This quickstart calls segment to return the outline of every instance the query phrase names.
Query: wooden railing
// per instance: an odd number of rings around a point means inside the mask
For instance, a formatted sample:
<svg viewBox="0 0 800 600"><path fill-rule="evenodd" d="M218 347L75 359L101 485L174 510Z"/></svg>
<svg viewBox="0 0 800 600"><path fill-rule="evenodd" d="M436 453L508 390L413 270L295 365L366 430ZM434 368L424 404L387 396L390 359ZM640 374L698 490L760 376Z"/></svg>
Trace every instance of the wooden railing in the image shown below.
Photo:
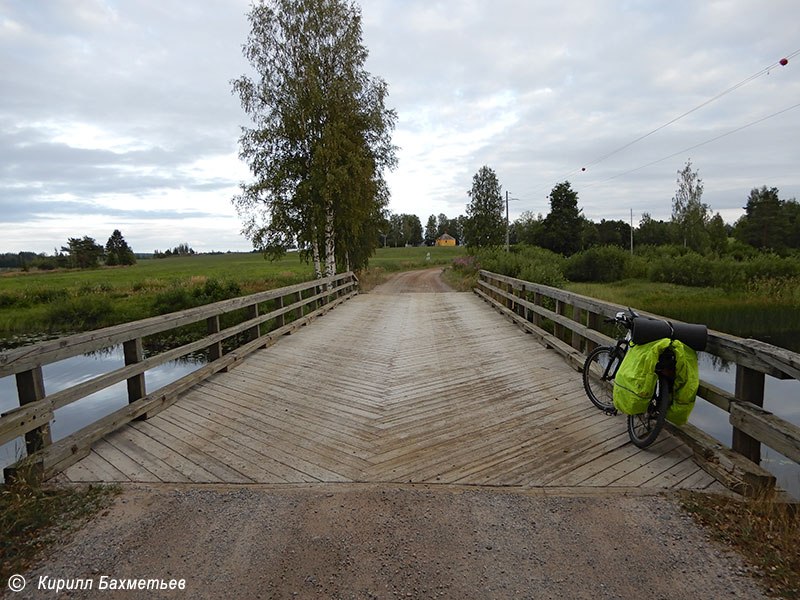
<svg viewBox="0 0 800 600"><path fill-rule="evenodd" d="M293 331L356 294L358 282L353 272L222 301L195 308L53 340L0 353L0 377L15 375L20 406L0 415L0 446L24 436L27 457L4 470L6 475L24 466L34 470L46 478L62 470L88 454L92 443L134 419L151 417L173 403L182 392L216 372L231 368L252 351L269 346L281 336ZM128 405L55 442L51 438L49 425L55 410L122 381L127 381ZM42 370L43 366L75 356L116 346L122 344L125 366L52 394L46 393ZM145 372L163 364L204 349L208 349L208 363L189 374L157 390L147 393ZM146 358L143 351L143 338L198 323L204 323L207 336ZM224 315L236 323L221 330L220 318ZM223 343L230 346L232 341L236 347L225 353Z"/></svg>
<svg viewBox="0 0 800 600"><path fill-rule="evenodd" d="M733 429L732 448L728 449L722 443L690 424L680 427L668 425L671 431L686 441L701 459L700 464L730 488L743 493L752 493L758 489L775 487L775 477L759 467L762 443L800 464L800 428L763 409L765 375L783 379L800 379L800 354L751 339L744 339L710 330L706 352L736 365L736 383L733 395L704 381L700 382L698 396L731 414L729 420ZM566 291L481 270L474 292L525 329L539 337L543 343L562 354L575 369L581 370L587 353L597 345L613 345L616 341L602 333L600 326L604 317L612 317L624 307Z"/></svg>

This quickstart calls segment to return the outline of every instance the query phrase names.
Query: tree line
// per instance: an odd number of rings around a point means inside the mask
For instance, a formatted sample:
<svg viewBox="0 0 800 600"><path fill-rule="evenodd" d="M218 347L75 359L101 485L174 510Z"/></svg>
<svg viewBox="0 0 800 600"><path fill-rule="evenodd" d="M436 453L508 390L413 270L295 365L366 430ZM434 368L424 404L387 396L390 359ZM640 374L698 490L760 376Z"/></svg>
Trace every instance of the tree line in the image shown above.
<svg viewBox="0 0 800 600"><path fill-rule="evenodd" d="M631 225L622 220L602 220L596 223L586 218L578 205L578 195L567 181L557 184L550 193L550 212L545 216L527 211L509 225L509 242L541 247L566 256L597 246L614 246L630 248L632 236L635 244L655 246L673 244L701 254L724 254L736 248L733 242L784 255L800 250L800 204L794 199L780 199L778 188L752 188L744 207L745 213L732 225L726 224L719 213L713 214L710 206L702 201L703 182L689 160L686 166L678 172L676 191L672 199L672 212L670 220L656 220L648 213L643 213L637 228L632 230ZM504 244L505 226L504 204L499 183L493 170L485 166L474 175L465 222L465 244L475 248L498 246Z"/></svg>
<svg viewBox="0 0 800 600"><path fill-rule="evenodd" d="M83 269L100 267L101 262L108 266L129 265L135 264L137 260L136 256L118 229L115 229L104 246L97 243L95 239L89 236L68 238L67 245L60 248L56 248L51 256L44 253L37 254L31 252L7 253L0 255L0 267L28 269L32 267L42 270L51 270L59 268L78 268Z"/></svg>
<svg viewBox="0 0 800 600"><path fill-rule="evenodd" d="M120 231L116 228L104 246L88 235L81 238L68 238L67 245L55 249L53 255L32 252L4 253L0 254L0 268L53 270L59 268L76 268L83 269L96 268L103 264L107 266L127 266L136 264L137 256L125 240ZM163 252L157 249L151 255L156 259L196 255L196 251L186 243L182 243ZM148 254L139 254L138 257L148 257ZM210 254L223 254L223 252L210 252Z"/></svg>

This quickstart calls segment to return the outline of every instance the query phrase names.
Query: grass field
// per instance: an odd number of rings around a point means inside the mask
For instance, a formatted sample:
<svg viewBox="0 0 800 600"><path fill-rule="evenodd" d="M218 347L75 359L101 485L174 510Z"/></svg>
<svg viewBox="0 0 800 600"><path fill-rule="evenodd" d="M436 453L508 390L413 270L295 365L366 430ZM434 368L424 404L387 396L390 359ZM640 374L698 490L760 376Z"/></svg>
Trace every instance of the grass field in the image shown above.
<svg viewBox="0 0 800 600"><path fill-rule="evenodd" d="M297 253L291 253L276 261L267 261L261 254L245 253L232 253L217 255L200 255L154 260L143 260L131 267L107 267L91 270L68 270L33 272L8 272L0 275L0 338L85 330L136 320L200 304L311 280L314 276L313 265L302 261ZM377 249L364 278L378 277L382 274L440 264L449 264L453 258L464 255L466 249L459 247ZM24 339L5 343L17 346Z"/></svg>

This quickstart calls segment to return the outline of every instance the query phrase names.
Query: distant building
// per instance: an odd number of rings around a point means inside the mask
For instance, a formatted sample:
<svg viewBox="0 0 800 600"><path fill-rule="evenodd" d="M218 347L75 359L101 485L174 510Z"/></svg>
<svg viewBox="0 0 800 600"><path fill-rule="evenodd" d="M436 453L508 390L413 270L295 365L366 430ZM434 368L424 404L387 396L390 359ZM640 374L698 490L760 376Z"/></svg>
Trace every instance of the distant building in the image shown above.
<svg viewBox="0 0 800 600"><path fill-rule="evenodd" d="M455 246L456 242L455 238L445 233L443 235L436 239L435 244L437 246Z"/></svg>

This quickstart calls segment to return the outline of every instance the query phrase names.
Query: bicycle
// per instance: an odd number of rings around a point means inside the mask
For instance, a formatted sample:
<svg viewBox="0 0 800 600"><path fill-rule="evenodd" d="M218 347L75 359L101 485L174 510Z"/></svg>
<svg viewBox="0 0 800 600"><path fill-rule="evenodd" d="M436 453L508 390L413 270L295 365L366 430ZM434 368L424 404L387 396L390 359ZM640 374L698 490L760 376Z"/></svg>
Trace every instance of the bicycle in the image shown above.
<svg viewBox="0 0 800 600"><path fill-rule="evenodd" d="M613 403L614 379L634 337L635 324L647 321L664 324L668 327L667 331L652 326L648 327L649 341L653 341L659 337L674 337L674 329L672 324L650 319L643 319L632 309L628 307L628 313L620 312L612 319L603 319L608 323L616 323L619 330L616 346L599 346L592 350L587 357L582 372L585 391L594 405L609 415L617 415L617 410ZM664 425L667 411L670 405L675 375L675 354L668 348L661 354L655 369L658 376L654 393L645 412L635 415L628 415L627 430L632 443L641 448L645 448L655 441ZM637 337L634 343L645 343Z"/></svg>
<svg viewBox="0 0 800 600"><path fill-rule="evenodd" d="M631 343L642 344L664 338L679 340L696 351L705 350L708 334L707 326L684 323L673 323L641 316L629 307L627 313L619 311L613 319L603 319L607 323L616 323L619 330L616 346L599 346L590 352L583 365L583 386L592 403L607 414L616 416L617 410L614 404L614 380ZM676 359L673 350L667 347L659 357L655 369L657 375L656 386L646 410L642 414L628 415L628 435L633 443L640 448L645 448L654 442L664 426L674 387Z"/></svg>

